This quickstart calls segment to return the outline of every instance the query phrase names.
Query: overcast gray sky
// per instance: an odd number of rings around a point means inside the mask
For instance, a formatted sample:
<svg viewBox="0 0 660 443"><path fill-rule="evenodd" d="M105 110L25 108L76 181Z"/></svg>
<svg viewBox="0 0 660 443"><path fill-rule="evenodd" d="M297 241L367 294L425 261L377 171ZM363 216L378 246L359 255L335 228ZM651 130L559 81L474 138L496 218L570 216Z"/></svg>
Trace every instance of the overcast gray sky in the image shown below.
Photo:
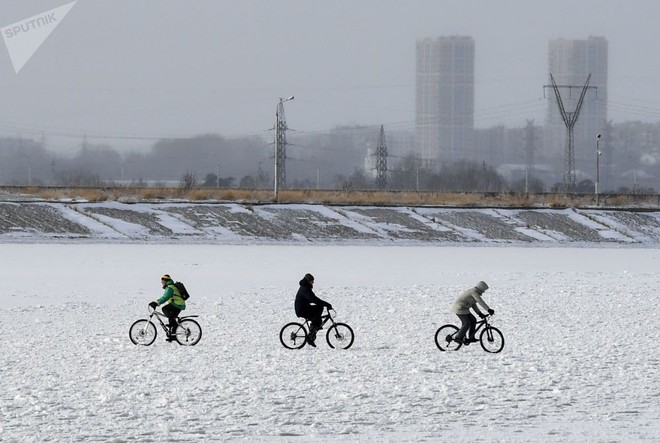
<svg viewBox="0 0 660 443"><path fill-rule="evenodd" d="M629 120L660 121L660 1L654 0L446 0L79 0L20 72L15 73L6 47L0 55L0 136L40 137L43 132L51 149L65 149L86 133L92 142L105 142L116 146L149 146L153 141L140 138L189 136L202 133L217 133L228 136L268 134L274 123L277 100L294 94L295 100L285 105L289 128L305 133L326 131L338 125L383 124L388 129L414 129L415 45L419 38L469 34L476 42L476 88L475 125L482 128L496 125L521 126L531 117L542 125L546 104L542 87L547 81L547 49L549 39L603 36L609 41L609 118L617 122ZM0 28L67 3L71 0L0 0Z"/></svg>

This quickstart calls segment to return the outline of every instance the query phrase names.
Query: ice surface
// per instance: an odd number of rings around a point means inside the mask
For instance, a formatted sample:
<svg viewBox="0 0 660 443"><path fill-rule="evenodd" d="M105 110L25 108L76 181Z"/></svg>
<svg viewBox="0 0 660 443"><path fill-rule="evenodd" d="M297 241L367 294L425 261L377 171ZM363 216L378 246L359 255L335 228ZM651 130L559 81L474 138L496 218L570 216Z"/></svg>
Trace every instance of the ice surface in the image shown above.
<svg viewBox="0 0 660 443"><path fill-rule="evenodd" d="M73 441L251 441L278 442L323 441L397 442L402 441L511 442L658 441L660 437L660 328L657 316L660 250L648 248L596 248L280 246L72 244L3 244L0 265L4 275L0 317L3 333L0 367L4 382L0 394L0 442ZM306 271L315 274L317 295L333 303L339 320L352 325L357 338L349 351L331 351L320 334L317 349L287 350L278 341L279 328L295 318L292 305L297 283ZM192 294L186 314L198 314L205 333L197 347L187 348L165 341L161 332L152 347L134 346L127 337L130 323L147 315L147 303L160 295L159 276L166 272L185 282ZM482 279L491 285L484 298L496 310L495 325L503 331L506 343L502 354L488 355L475 344L454 353L441 353L432 342L436 328L455 319L448 307L460 291Z"/></svg>

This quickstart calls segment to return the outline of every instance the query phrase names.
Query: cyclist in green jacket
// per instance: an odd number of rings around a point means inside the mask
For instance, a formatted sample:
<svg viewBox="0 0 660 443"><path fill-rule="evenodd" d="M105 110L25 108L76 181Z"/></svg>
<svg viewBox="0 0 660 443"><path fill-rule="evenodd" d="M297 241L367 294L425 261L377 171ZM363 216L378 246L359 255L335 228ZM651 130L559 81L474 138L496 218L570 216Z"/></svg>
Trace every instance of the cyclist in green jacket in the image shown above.
<svg viewBox="0 0 660 443"><path fill-rule="evenodd" d="M175 285L169 274L164 274L161 279L162 286L165 290L162 296L156 301L152 302L148 305L154 309L158 306L167 303L163 306L162 310L169 320L170 333L168 339L171 340L175 333L176 327L176 319L181 311L186 309L186 304L181 295L179 290Z"/></svg>

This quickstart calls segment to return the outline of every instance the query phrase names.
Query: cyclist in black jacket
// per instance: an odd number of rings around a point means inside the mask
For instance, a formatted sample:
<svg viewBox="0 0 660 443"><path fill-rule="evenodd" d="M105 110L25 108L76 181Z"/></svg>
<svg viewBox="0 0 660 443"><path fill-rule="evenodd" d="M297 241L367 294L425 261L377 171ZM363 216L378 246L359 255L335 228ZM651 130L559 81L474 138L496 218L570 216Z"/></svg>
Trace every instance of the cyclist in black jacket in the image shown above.
<svg viewBox="0 0 660 443"><path fill-rule="evenodd" d="M314 278L311 274L307 273L299 283L300 287L296 295L295 304L295 312L298 317L302 317L310 321L311 324L307 342L311 345L315 347L316 332L322 328L321 323L321 317L324 307L332 310L332 304L322 300L315 295L313 291Z"/></svg>

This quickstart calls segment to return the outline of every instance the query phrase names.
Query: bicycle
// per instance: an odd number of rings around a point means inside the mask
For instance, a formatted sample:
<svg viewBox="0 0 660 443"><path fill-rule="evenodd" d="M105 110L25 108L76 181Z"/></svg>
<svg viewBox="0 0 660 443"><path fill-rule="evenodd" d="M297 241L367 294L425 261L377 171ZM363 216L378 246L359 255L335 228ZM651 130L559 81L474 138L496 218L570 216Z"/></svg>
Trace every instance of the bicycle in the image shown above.
<svg viewBox="0 0 660 443"><path fill-rule="evenodd" d="M162 319L167 318L163 313L153 309L148 319L141 319L134 322L129 329L129 336L132 342L136 345L150 346L155 340L157 335L157 329L155 324L152 319L155 316L168 337L171 337L168 326ZM173 338L181 345L188 346L193 346L197 344L201 338L202 334L202 329L198 322L192 319L199 315L183 316L176 319L177 325Z"/></svg>
<svg viewBox="0 0 660 443"><path fill-rule="evenodd" d="M351 327L347 324L335 321L328 308L327 314L322 315L322 328L329 322L333 324L328 329L326 335L326 340L331 349L347 349L351 347L354 341L354 333ZM295 322L291 322L282 327L280 334L280 340L283 346L288 349L300 349L306 345L310 327L310 321L306 318L304 323Z"/></svg>
<svg viewBox="0 0 660 443"><path fill-rule="evenodd" d="M504 348L504 338L501 331L488 323L488 314L476 323L475 336L483 326L483 329L479 336L479 340L483 349L487 352L492 353L498 353ZM442 351L457 351L465 343L455 341L454 337L460 328L452 324L447 324L440 327L435 334L435 345Z"/></svg>

